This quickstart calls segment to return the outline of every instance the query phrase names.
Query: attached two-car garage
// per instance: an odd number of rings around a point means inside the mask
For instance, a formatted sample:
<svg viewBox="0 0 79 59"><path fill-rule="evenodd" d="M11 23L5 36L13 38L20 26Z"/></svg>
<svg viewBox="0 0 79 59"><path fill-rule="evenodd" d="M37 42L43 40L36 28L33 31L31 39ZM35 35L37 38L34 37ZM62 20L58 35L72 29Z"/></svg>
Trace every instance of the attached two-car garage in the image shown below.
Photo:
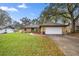
<svg viewBox="0 0 79 59"><path fill-rule="evenodd" d="M45 34L62 34L62 27L46 27L45 30Z"/></svg>
<svg viewBox="0 0 79 59"><path fill-rule="evenodd" d="M44 34L64 34L64 32L63 32L67 25L57 24L51 25L47 24L49 25L45 24L43 25L41 25L41 33Z"/></svg>

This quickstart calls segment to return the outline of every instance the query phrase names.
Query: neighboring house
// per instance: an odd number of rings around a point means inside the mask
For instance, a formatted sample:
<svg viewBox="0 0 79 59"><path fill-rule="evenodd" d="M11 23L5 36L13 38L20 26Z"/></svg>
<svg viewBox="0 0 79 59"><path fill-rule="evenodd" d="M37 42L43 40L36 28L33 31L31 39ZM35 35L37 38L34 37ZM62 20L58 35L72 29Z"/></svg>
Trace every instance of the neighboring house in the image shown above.
<svg viewBox="0 0 79 59"><path fill-rule="evenodd" d="M27 26L23 28L23 32L38 32L39 33L40 32L42 34L65 34L69 33L69 30L68 25L56 24L44 24L40 25L35 25Z"/></svg>
<svg viewBox="0 0 79 59"><path fill-rule="evenodd" d="M0 34L5 33L13 33L14 32L14 28L11 26L0 26Z"/></svg>

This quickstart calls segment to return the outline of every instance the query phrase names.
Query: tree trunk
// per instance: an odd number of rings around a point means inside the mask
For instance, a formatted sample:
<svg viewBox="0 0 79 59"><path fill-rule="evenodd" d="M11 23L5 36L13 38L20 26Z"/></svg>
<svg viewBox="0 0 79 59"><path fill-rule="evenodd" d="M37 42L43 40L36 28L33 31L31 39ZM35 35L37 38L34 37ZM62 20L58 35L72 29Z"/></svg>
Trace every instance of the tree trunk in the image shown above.
<svg viewBox="0 0 79 59"><path fill-rule="evenodd" d="M75 21L73 19L72 23L72 27L71 32L74 33L75 33Z"/></svg>

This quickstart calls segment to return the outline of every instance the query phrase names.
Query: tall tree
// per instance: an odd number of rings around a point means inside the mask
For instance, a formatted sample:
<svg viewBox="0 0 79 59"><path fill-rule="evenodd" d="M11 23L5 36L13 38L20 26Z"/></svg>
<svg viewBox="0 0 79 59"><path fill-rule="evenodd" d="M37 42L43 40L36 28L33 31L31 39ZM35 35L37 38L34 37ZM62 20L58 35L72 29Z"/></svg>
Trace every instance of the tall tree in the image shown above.
<svg viewBox="0 0 79 59"><path fill-rule="evenodd" d="M39 20L37 19L33 19L31 22L31 24L36 24L34 25L39 24Z"/></svg>
<svg viewBox="0 0 79 59"><path fill-rule="evenodd" d="M31 20L26 17L24 17L21 19L19 20L21 21L23 26L26 26L31 24Z"/></svg>
<svg viewBox="0 0 79 59"><path fill-rule="evenodd" d="M9 15L6 11L0 9L0 27L2 25L3 26L10 25L11 21L11 17Z"/></svg>
<svg viewBox="0 0 79 59"><path fill-rule="evenodd" d="M72 32L75 32L75 23L77 19L78 21L79 15L79 11L78 13L79 9L79 4L75 3L71 4L73 3L64 4L60 3L61 4L49 4L43 12L42 14L44 17L42 17L47 19L45 20L49 20L45 17L50 17L49 18L49 19L54 16L57 17L57 16L65 18L64 19L64 21L66 21L70 20L72 27ZM45 15L44 16L44 14L45 14ZM48 16L45 16L46 15Z"/></svg>
<svg viewBox="0 0 79 59"><path fill-rule="evenodd" d="M16 30L18 30L22 28L22 24L19 23L21 22L14 21L13 20L12 25Z"/></svg>

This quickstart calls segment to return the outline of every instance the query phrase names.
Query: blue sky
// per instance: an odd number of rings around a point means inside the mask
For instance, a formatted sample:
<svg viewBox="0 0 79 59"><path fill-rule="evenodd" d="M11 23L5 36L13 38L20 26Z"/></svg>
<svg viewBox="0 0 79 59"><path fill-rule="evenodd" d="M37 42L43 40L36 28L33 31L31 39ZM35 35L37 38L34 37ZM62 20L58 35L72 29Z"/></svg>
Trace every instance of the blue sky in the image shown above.
<svg viewBox="0 0 79 59"><path fill-rule="evenodd" d="M28 17L29 19L33 19L39 17L39 16L41 12L47 5L48 4L42 3L25 3L27 4L23 3L0 3L0 9L7 11L13 19L14 20L19 21L19 19L21 19L23 17Z"/></svg>

